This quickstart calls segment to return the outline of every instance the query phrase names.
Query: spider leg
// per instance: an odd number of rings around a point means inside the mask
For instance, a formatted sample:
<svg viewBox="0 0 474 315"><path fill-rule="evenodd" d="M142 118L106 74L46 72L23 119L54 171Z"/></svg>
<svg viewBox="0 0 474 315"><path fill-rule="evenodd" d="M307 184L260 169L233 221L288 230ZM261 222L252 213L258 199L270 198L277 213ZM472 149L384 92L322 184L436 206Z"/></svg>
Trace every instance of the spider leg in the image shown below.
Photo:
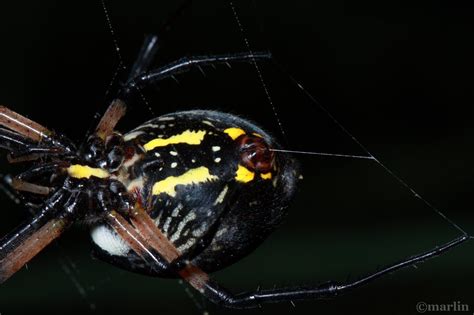
<svg viewBox="0 0 474 315"><path fill-rule="evenodd" d="M126 104L122 101L118 99L114 99L109 106L99 122L98 127L97 125L95 133L100 139L104 140L113 133L114 128L121 118L125 115L126 111Z"/></svg>
<svg viewBox="0 0 474 315"><path fill-rule="evenodd" d="M217 283L210 281L207 283L203 294L216 304L231 308L252 308L257 307L263 303L274 303L286 301L316 299L334 297L347 292L353 289L367 284L388 274L406 267L413 266L428 259L438 256L470 239L469 235L464 235L440 246L423 253L410 257L381 269L357 280L349 282L343 283L332 281L320 285L295 287L287 287L243 293L235 295L220 287Z"/></svg>
<svg viewBox="0 0 474 315"><path fill-rule="evenodd" d="M154 265L163 268L173 268L184 279L194 287L203 290L206 284L209 279L208 275L196 267L186 262L184 266L181 266L180 253L175 247L162 233L156 226L151 218L144 211L141 207L135 207L132 211L131 217L132 225L122 216L118 213L114 211L109 211L107 215L107 220L109 224L122 238L130 247L130 248L148 263L152 269Z"/></svg>
<svg viewBox="0 0 474 315"><path fill-rule="evenodd" d="M112 133L116 125L123 116L125 115L127 107L125 103L118 99L114 99L108 107L106 111L102 116L95 130L95 135L104 140ZM146 35L144 42L130 72L128 80L132 78L146 70L155 56L158 49L157 40L157 36L153 35ZM86 138L92 133L88 130Z"/></svg>
<svg viewBox="0 0 474 315"><path fill-rule="evenodd" d="M152 268L159 267L157 268L163 269L167 267L167 263L152 247L148 245L148 241L142 237L126 219L121 214L110 208L108 201L107 203L108 198L101 191L97 196L99 204L105 215L105 220L124 241L129 245L131 249L145 261Z"/></svg>
<svg viewBox="0 0 474 315"><path fill-rule="evenodd" d="M274 303L286 301L334 297L356 288L367 284L392 272L411 266L442 254L451 249L456 247L469 240L470 236L464 235L447 243L423 253L402 260L354 281L343 283L331 281L321 285L294 287L288 287L237 294L232 293L211 279L208 274L196 266L188 262L176 272L192 286L214 303L231 308L252 308L264 303ZM162 233L145 211L139 207L135 207L131 214L131 220L134 226L128 225L121 234L129 233L130 229L141 237L143 247L152 248L170 264L177 261L179 257L179 252L174 246Z"/></svg>
<svg viewBox="0 0 474 315"><path fill-rule="evenodd" d="M138 56L132 68L127 81L120 91L119 98L113 100L100 120L95 132L98 137L104 140L112 133L116 125L125 114L126 110L126 104L120 99L126 99L127 95L140 86L157 82L166 78L171 77L176 74L188 71L194 67L198 67L207 65L226 64L237 62L255 62L256 60L271 59L271 54L267 52L244 53L219 55L199 56L189 58L185 57L148 73L145 73L156 54L158 47L158 36L150 35L146 37ZM191 3L190 0L183 5L183 8Z"/></svg>
<svg viewBox="0 0 474 315"><path fill-rule="evenodd" d="M70 140L61 135L57 135L43 126L11 110L4 106L0 106L0 125L8 129L0 128L0 147L10 150L10 148L27 148L38 143L47 143L50 147L61 148L68 152L74 152L74 146ZM34 144L28 142L28 140L33 141ZM11 130L9 133L7 129Z"/></svg>
<svg viewBox="0 0 474 315"><path fill-rule="evenodd" d="M46 174L56 172L59 168L63 167L67 167L68 165L67 163L53 162L55 163L50 163L42 164L38 166L31 168L23 172L16 176L19 179L25 181L31 181L39 177L46 175Z"/></svg>
<svg viewBox="0 0 474 315"><path fill-rule="evenodd" d="M39 204L33 203L29 201L25 201L24 198L12 187L13 177L9 174L6 175L0 174L0 190L12 201L16 204L20 205L28 210L29 213L33 215L37 213L37 209L43 205Z"/></svg>
<svg viewBox="0 0 474 315"><path fill-rule="evenodd" d="M62 167L66 167L67 163L47 163L30 169L20 174L13 178L10 182L10 187L16 190L25 191L37 194L47 195L51 192L51 188L46 186L30 183L34 180L57 171Z"/></svg>
<svg viewBox="0 0 474 315"><path fill-rule="evenodd" d="M41 157L46 156L56 156L66 153L62 148L54 147L29 147L24 149L16 151L10 152L7 158L10 163L16 163L35 160Z"/></svg>
<svg viewBox="0 0 474 315"><path fill-rule="evenodd" d="M11 185L12 179L12 178L10 174L0 174L0 190L11 200L16 204L22 204L22 200L16 190L15 191Z"/></svg>
<svg viewBox="0 0 474 315"><path fill-rule="evenodd" d="M0 284L9 278L50 243L64 232L70 226L73 221L73 215L79 203L80 198L80 193L69 193L64 189L60 189L47 200L41 210L33 217L19 226L12 232L0 240Z"/></svg>
<svg viewBox="0 0 474 315"><path fill-rule="evenodd" d="M4 106L0 106L0 125L1 125L22 135L32 140L37 141L41 141L45 139L50 139L52 132L45 127L15 112L11 110Z"/></svg>
<svg viewBox="0 0 474 315"><path fill-rule="evenodd" d="M137 203L132 211L130 217L131 221L139 233L156 251L162 255L164 259L170 263L170 262L174 261L179 258L181 254L174 246L170 246L170 243L167 238L156 225L155 223L145 211L139 203Z"/></svg>
<svg viewBox="0 0 474 315"><path fill-rule="evenodd" d="M157 52L160 46L159 45L158 36L154 35L147 35L145 38L138 55L131 69L126 82L128 82L142 73L147 71ZM115 99L109 106L98 125L96 129L96 134L104 140L112 132L114 127L125 113L126 107L122 101ZM159 31L160 36L164 33L168 31L171 25L191 4L193 0L187 0L177 8L172 15L168 17L162 25ZM86 139L91 134L88 131Z"/></svg>
<svg viewBox="0 0 474 315"><path fill-rule="evenodd" d="M151 268L158 267L161 269L172 267L181 276L195 287L204 288L204 284L208 280L208 276L203 272L197 272L198 268L191 266L188 262L184 262L186 265L182 269L180 258L181 253L176 248L166 237L155 224L139 203L135 203L135 208L131 209L130 216L131 224L119 213L108 208L107 204L103 203L101 205L106 214L106 219L108 223L117 233L128 244L132 250L149 264ZM189 272L190 268L196 272Z"/></svg>
<svg viewBox="0 0 474 315"><path fill-rule="evenodd" d="M29 147L34 144L31 140L15 132L8 130L4 128L0 128L0 148L10 151L10 152L15 151L21 150Z"/></svg>
<svg viewBox="0 0 474 315"><path fill-rule="evenodd" d="M138 202L131 213L131 220L139 234L146 240L147 240L151 247L159 253L176 271L181 277L195 288L200 291L204 290L205 286L209 281L209 276L199 268L186 261L181 261L180 258L181 254L171 241L166 237Z"/></svg>
<svg viewBox="0 0 474 315"><path fill-rule="evenodd" d="M151 71L147 73L143 73L129 80L122 90L121 97L125 97L135 89L148 84L151 84L180 73L186 72L194 68L207 65L226 64L237 62L254 62L257 60L266 60L271 59L271 54L268 52L257 52L253 53L239 53L235 54L213 55L189 57L182 58L176 61L157 69Z"/></svg>
<svg viewBox="0 0 474 315"><path fill-rule="evenodd" d="M116 125L126 112L126 104L122 101L118 99L114 99L109 106L99 122L96 128L95 134L104 141L112 133ZM158 49L158 36L153 35L146 36L138 55L131 69L128 80L133 78L143 72L147 70L150 64L154 58Z"/></svg>
<svg viewBox="0 0 474 315"><path fill-rule="evenodd" d="M132 67L129 75L127 81L132 79L144 72L147 71L157 52L159 47L158 42L158 36L154 35L147 35L145 38L138 55Z"/></svg>
<svg viewBox="0 0 474 315"><path fill-rule="evenodd" d="M114 210L110 211L106 212L106 220L108 223L121 238L127 243L130 248L146 262L149 264L150 268L158 267L160 269L165 269L168 265L167 261L148 244L147 240L145 240L125 218Z"/></svg>
<svg viewBox="0 0 474 315"><path fill-rule="evenodd" d="M151 63L155 57L158 50L160 46L159 38L163 36L170 29L172 24L182 15L184 11L190 7L192 3L192 0L186 0L165 20L158 31L159 36L153 35L147 35L144 40L139 53L132 67L127 80L128 81L147 71Z"/></svg>
<svg viewBox="0 0 474 315"><path fill-rule="evenodd" d="M12 181L11 186L16 190L24 191L36 194L44 195L48 195L51 191L51 188L49 187L44 186L35 184L28 182L22 180L17 178L13 178Z"/></svg>
<svg viewBox="0 0 474 315"><path fill-rule="evenodd" d="M65 153L65 149L55 146L50 143L41 143L41 145L32 141L32 139L13 131L4 128L0 128L0 148L6 149L9 153L8 158L11 163L19 162L37 159L41 156L45 155L58 154Z"/></svg>

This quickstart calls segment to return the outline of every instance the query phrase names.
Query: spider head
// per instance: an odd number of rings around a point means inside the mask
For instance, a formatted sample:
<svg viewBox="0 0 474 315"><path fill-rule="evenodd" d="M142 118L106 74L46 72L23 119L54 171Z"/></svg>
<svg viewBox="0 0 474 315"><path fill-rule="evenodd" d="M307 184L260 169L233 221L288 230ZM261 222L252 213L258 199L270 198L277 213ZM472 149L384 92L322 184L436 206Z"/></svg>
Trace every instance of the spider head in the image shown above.
<svg viewBox="0 0 474 315"><path fill-rule="evenodd" d="M119 133L115 132L103 139L96 135L89 137L85 147L80 154L85 162L93 165L99 168L104 169L111 173L117 171L121 166L124 159L123 138Z"/></svg>

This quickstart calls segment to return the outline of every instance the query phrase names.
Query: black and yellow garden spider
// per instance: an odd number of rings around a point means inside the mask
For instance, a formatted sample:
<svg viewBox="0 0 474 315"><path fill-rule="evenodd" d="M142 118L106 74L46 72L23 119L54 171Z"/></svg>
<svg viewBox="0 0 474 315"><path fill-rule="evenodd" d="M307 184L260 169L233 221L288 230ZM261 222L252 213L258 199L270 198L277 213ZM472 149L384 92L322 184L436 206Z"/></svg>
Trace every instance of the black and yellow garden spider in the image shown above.
<svg viewBox="0 0 474 315"><path fill-rule="evenodd" d="M268 54L262 53L196 57L186 58L155 70L147 71L156 50L156 37L152 36L146 39L129 78L103 116L93 134L88 137L86 145L79 149L68 139L4 107L0 108L1 147L9 152L9 162L32 162L32 168L15 177L12 183L12 190L36 195L33 199L26 195L22 197L37 208L33 217L2 239L0 246L0 281L4 282L72 224L78 221L85 221L93 227L92 236L102 258L129 270L153 275L182 278L214 303L231 308L244 308L255 307L264 303L332 297L361 286L389 273L439 255L469 240L469 235L463 235L439 247L403 260L359 279L345 283L330 282L310 287L295 287L256 291L236 295L218 285L206 273L218 270L235 262L255 249L279 224L294 193L299 171L296 163L289 155L273 151L280 147L271 136L254 124L236 116L220 112L200 110L173 113L155 118L123 135L115 130L116 123L125 115L127 98L140 88L196 66L271 58Z"/></svg>
<svg viewBox="0 0 474 315"><path fill-rule="evenodd" d="M30 196L29 202L43 208L33 225L25 225L21 235L14 234L2 245L2 270L5 279L74 221L84 219L92 225L97 225L92 234L102 257L118 265L136 271L165 276L180 276L216 303L232 307L251 307L267 302L333 296L368 282L386 273L437 255L467 240L466 235L424 254L410 258L362 279L346 284L330 283L312 287L263 291L235 296L217 286L201 269L210 271L224 267L253 249L280 220L298 174L296 165L290 156L271 152L278 146L271 137L254 124L228 114L208 111L195 111L169 114L148 122L123 136L114 132L114 125L125 111L128 93L136 93L138 88L172 73L200 63L214 63L268 58L268 54L249 54L190 58L148 73L147 66L153 57L154 37L149 37L134 67L130 78L107 111L85 147L79 150L67 139L5 108L2 113L3 147L10 152L11 161L33 160L36 165L30 172L21 174L13 182L13 189L40 196ZM205 211L217 205L227 206L236 210L241 200L262 208L250 219L240 211L232 218L230 209L219 209L207 219ZM208 223L203 233L200 226L189 228L187 235L184 222L191 223L198 220L191 215L196 208L202 211L203 222ZM188 195L200 197L195 200L185 200L186 189L195 189ZM203 140L213 132L212 143ZM188 203L187 207L180 207L176 200ZM187 165L200 162L201 166L191 168ZM216 165L225 165L224 169L212 169ZM253 185L251 190L245 191L249 182ZM252 226L242 226L248 219ZM213 155L224 151L223 157ZM224 225L225 218L233 224ZM274 188L273 178L279 178ZM150 222L150 217L154 219L157 226ZM225 235L234 228L234 234ZM188 242L193 236L195 242ZM226 184L235 186L226 188Z"/></svg>

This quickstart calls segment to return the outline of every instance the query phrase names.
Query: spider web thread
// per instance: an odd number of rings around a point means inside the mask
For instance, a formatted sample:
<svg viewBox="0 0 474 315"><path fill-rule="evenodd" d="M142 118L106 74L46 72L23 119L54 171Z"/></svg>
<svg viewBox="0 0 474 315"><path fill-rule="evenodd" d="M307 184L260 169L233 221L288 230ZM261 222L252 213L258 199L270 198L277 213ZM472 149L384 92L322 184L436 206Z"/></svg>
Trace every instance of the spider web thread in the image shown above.
<svg viewBox="0 0 474 315"><path fill-rule="evenodd" d="M244 43L249 54L252 55L252 63L255 68L258 77L260 81L268 101L272 109L275 118L284 139L288 143L287 138L281 121L277 110L273 101L271 95L263 77L262 73L258 64L253 56L253 52L248 39L245 35L245 31L239 17L235 7L232 1L229 2L234 17L240 32L243 36Z"/></svg>
<svg viewBox="0 0 474 315"><path fill-rule="evenodd" d="M420 200L458 231L472 239L474 236L469 236L467 232L444 214L441 210L437 208L417 192L411 186L377 158L341 123L333 116L331 112L316 99L294 76L283 70L282 66L274 60L275 63L306 96L316 105L325 112L330 119L368 155L366 156L308 151L286 150L281 150L273 149L277 152L337 157L359 159L373 160L387 173L412 194L416 198ZM105 0L101 0L101 2L108 28L112 38L114 49L118 59L118 64L105 95L108 95L113 84L117 78L120 71L126 70L116 33L113 26ZM265 81L261 70L256 60L252 57L252 63L255 68L256 72L281 133L287 142L287 137L285 132L276 107L271 96L271 94ZM92 303L87 295L87 290L75 277L69 266L67 266L68 261L62 261L61 264L64 271L71 279L83 299L88 303L91 310L95 309L95 304ZM235 21L242 36L246 48L251 55L252 53L251 46L233 1L229 2ZM154 114L152 108L140 89L137 86L137 91L149 111ZM200 311L205 309L193 298L191 298ZM190 294L187 290L185 294Z"/></svg>
<svg viewBox="0 0 474 315"><path fill-rule="evenodd" d="M294 84L309 98L311 102L319 107L337 126L341 131L345 134L365 152L367 156L336 154L304 151L284 150L280 150L280 152L287 152L339 157L346 157L358 159L366 159L375 161L380 167L413 195L413 196L421 201L444 220L464 235L473 238L467 232L456 223L445 215L441 210L436 207L420 194L404 180L372 154L364 144L360 141L330 112L328 108L324 106L306 89L304 87L295 77L283 69L283 67L273 58L274 63L285 75L287 75L292 82ZM257 62L253 59L253 63L268 100L271 105L275 117L283 135L285 135L282 124L267 87ZM241 33L246 47L251 54L250 44L233 2L229 0L229 4L233 13L236 23Z"/></svg>

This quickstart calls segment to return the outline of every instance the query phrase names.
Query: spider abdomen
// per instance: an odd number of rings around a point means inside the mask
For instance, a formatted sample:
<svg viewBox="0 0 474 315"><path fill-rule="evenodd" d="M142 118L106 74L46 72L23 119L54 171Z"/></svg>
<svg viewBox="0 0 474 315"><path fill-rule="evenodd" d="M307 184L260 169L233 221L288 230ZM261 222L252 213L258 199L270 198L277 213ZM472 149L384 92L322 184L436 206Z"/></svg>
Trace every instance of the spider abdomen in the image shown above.
<svg viewBox="0 0 474 315"><path fill-rule="evenodd" d="M294 192L297 170L294 161L287 156L275 156L270 149L278 146L268 134L250 122L229 114L211 111L189 111L170 114L156 118L145 123L124 135L125 151L129 153L118 176L130 192L136 193L161 231L174 245L183 257L190 260L203 269L209 271L220 269L238 260L253 250L279 223ZM100 226L94 228L92 236L101 257L127 269L150 274L166 275L168 270L156 271L149 268L108 228Z"/></svg>

